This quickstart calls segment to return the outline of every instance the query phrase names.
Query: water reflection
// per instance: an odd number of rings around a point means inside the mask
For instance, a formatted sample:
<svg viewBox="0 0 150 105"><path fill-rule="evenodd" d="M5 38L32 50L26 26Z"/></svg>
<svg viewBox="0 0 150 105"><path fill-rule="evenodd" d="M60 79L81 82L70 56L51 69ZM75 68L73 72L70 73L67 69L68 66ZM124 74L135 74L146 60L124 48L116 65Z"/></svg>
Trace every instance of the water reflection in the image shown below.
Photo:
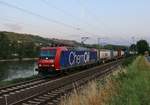
<svg viewBox="0 0 150 105"><path fill-rule="evenodd" d="M147 57L147 58L150 63L150 56Z"/></svg>
<svg viewBox="0 0 150 105"><path fill-rule="evenodd" d="M11 62L0 62L0 81L4 80L2 81L10 80L14 79L19 78L29 77L33 75L36 75L37 73L35 70L36 66L36 62L34 61L15 61Z"/></svg>

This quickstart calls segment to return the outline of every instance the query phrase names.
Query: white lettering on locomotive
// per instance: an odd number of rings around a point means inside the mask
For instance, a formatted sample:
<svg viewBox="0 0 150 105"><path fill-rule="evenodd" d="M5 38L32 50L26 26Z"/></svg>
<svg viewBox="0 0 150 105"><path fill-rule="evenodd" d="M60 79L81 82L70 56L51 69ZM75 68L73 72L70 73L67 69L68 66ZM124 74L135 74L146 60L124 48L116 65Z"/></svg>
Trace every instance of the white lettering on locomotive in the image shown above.
<svg viewBox="0 0 150 105"><path fill-rule="evenodd" d="M84 60L85 64L87 62L89 62L90 56L89 52L85 52L84 55Z"/></svg>
<svg viewBox="0 0 150 105"><path fill-rule="evenodd" d="M84 52L84 54L80 55L76 55L76 53L72 51L71 51L69 55L69 64L71 65L76 64L80 64L82 62L86 63L89 62L90 58L90 53L88 52Z"/></svg>

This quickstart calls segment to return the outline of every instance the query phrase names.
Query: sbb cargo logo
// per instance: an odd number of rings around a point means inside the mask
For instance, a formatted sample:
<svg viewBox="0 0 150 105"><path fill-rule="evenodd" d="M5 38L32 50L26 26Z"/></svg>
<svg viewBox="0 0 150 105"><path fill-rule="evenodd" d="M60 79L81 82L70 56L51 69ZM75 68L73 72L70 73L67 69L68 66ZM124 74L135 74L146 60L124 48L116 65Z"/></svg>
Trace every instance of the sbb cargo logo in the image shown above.
<svg viewBox="0 0 150 105"><path fill-rule="evenodd" d="M80 55L79 53L77 56L76 52L72 52L74 51L70 52L69 57L69 61L70 65L84 63L89 62L90 58L90 56L89 52L84 52L84 54Z"/></svg>

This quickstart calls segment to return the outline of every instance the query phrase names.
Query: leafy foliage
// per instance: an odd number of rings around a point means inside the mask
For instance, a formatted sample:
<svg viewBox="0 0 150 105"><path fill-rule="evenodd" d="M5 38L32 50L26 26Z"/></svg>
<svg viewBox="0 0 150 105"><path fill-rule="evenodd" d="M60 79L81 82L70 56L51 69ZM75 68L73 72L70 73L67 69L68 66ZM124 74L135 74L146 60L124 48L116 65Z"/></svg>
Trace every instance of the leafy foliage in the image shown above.
<svg viewBox="0 0 150 105"><path fill-rule="evenodd" d="M131 46L129 48L130 51L136 51L137 49L137 48L136 44L131 44Z"/></svg>
<svg viewBox="0 0 150 105"><path fill-rule="evenodd" d="M129 66L136 58L136 56L131 56L123 60L122 65L124 67Z"/></svg>
<svg viewBox="0 0 150 105"><path fill-rule="evenodd" d="M10 42L7 37L8 36L6 36L2 33L0 33L0 57L7 58L7 55L11 54L10 53L10 48L9 50L10 46L9 47L10 43Z"/></svg>
<svg viewBox="0 0 150 105"><path fill-rule="evenodd" d="M39 52L39 48L42 46L48 46L52 41L46 38L41 38L43 37L36 36L25 34L21 34L10 32L0 32L0 59L16 58L31 57L37 57Z"/></svg>
<svg viewBox="0 0 150 105"><path fill-rule="evenodd" d="M24 57L36 57L38 56L40 47L42 47L53 45L51 44L58 45L64 45L73 46L77 46L81 45L81 44L77 42L72 40L68 40L54 39L44 38L39 36L27 34L23 34L11 32L7 32L3 31L1 32L0 33L0 59L16 58L20 58L20 59Z"/></svg>
<svg viewBox="0 0 150 105"><path fill-rule="evenodd" d="M128 49L128 47L123 45L112 45L110 44L103 46L95 44L94 43L91 47L98 49L98 48L103 49L117 50L119 49L126 50Z"/></svg>
<svg viewBox="0 0 150 105"><path fill-rule="evenodd" d="M149 45L147 41L145 40L139 40L137 43L137 50L139 54L144 54L145 51L149 51Z"/></svg>

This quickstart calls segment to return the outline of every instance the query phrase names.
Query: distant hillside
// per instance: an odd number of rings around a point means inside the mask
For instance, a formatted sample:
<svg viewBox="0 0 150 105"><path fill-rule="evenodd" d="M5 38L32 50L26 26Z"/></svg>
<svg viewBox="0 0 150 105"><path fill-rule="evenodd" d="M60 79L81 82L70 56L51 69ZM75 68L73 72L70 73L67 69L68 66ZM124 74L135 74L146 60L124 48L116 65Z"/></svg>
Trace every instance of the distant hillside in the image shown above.
<svg viewBox="0 0 150 105"><path fill-rule="evenodd" d="M0 59L14 58L19 57L19 58L28 57L36 57L38 56L40 47L45 46L66 45L64 46L78 47L78 46L90 48L102 48L113 49L115 50L119 48L124 49L128 48L126 46L110 45L103 46L103 47L96 44L91 45L89 44L82 44L76 41L72 40L65 40L52 38L52 39L40 37L40 36L28 34L24 34L16 33L12 32L0 31Z"/></svg>
<svg viewBox="0 0 150 105"><path fill-rule="evenodd" d="M120 49L124 50L128 49L128 46L120 45L115 45L107 44L109 45L105 45L104 48L108 49L112 49L115 50Z"/></svg>
<svg viewBox="0 0 150 105"><path fill-rule="evenodd" d="M18 57L22 58L23 57L34 57L38 56L39 50L40 47L45 46L59 45L72 46L80 46L81 44L77 42L72 40L68 40L54 39L44 38L36 35L26 34L15 33L13 32L0 31L0 59L10 58L14 58Z"/></svg>
<svg viewBox="0 0 150 105"><path fill-rule="evenodd" d="M98 48L102 49L106 49L115 50L120 49L124 50L128 49L128 46L122 45L116 45L108 44L104 46L99 45L95 44L91 45L88 46L91 46L93 48L97 48L98 50Z"/></svg>
<svg viewBox="0 0 150 105"><path fill-rule="evenodd" d="M56 44L62 44L70 46L76 46L80 44L80 43L77 42L72 40L65 40L53 39L55 38L52 39L44 38L36 35L26 34L15 33L13 32L0 31L0 34L6 35L11 42L16 41L28 42L32 42L38 45L39 44L47 45Z"/></svg>

